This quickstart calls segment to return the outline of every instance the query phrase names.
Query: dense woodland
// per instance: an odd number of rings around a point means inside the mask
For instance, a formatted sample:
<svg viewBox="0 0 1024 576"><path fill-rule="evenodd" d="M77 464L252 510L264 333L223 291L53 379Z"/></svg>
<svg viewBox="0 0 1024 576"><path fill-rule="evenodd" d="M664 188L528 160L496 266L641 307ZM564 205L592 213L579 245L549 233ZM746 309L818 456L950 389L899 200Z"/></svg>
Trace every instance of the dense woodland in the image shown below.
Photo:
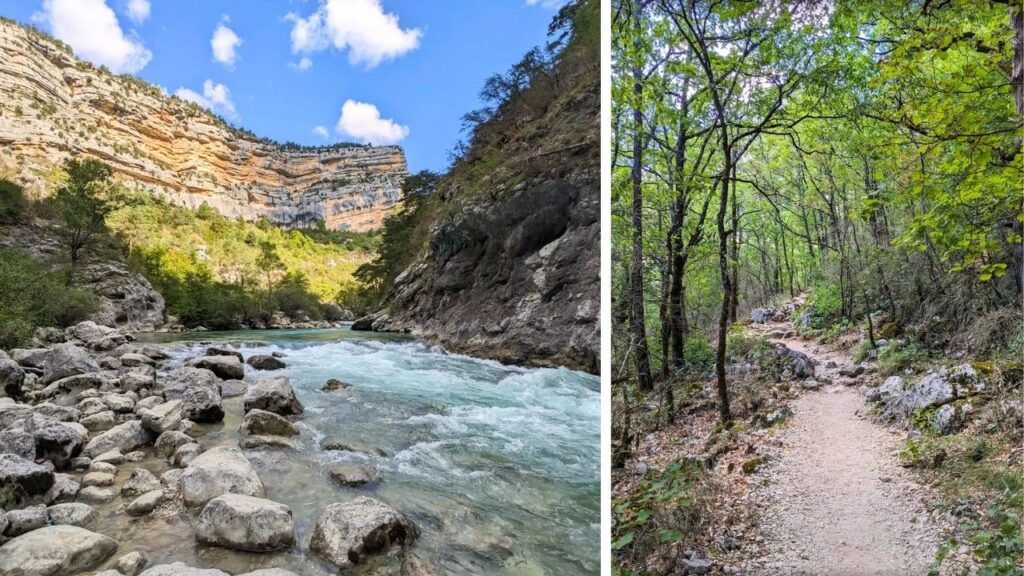
<svg viewBox="0 0 1024 576"><path fill-rule="evenodd" d="M1021 314L1024 208L1024 19L1020 3L990 0L810 2L754 2L738 0L617 0L613 2L612 175L614 462L621 467L638 435L675 419L693 380L709 382L722 425L736 421L734 380L728 365L739 355L740 328L750 310L807 293L807 304L793 312L808 332L824 339L859 330L866 350L887 339L894 343L878 351L893 373L953 356L1018 361L1024 348ZM638 556L620 522L628 506L617 510L620 557Z"/></svg>

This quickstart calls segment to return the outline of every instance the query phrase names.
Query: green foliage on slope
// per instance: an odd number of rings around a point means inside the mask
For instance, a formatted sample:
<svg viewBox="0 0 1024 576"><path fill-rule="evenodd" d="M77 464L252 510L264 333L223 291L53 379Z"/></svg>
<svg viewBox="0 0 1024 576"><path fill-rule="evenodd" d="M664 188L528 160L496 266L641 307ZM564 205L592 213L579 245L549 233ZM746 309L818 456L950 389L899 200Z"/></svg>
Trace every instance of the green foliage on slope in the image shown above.
<svg viewBox="0 0 1024 576"><path fill-rule="evenodd" d="M130 262L148 278L167 301L169 311L187 325L227 328L268 319L277 310L293 315L301 312L313 320L333 316L333 307L323 305L335 302L358 285L352 274L376 247L375 238L371 235L343 231L282 229L264 221L250 222L225 218L205 204L196 210L178 207L144 194L132 194L106 219L110 229L126 246Z"/></svg>
<svg viewBox="0 0 1024 576"><path fill-rule="evenodd" d="M26 343L36 327L45 326L65 327L83 320L97 308L96 298L83 290L66 286L66 274L61 270L53 268L25 253L12 249L0 248L0 349L9 349Z"/></svg>

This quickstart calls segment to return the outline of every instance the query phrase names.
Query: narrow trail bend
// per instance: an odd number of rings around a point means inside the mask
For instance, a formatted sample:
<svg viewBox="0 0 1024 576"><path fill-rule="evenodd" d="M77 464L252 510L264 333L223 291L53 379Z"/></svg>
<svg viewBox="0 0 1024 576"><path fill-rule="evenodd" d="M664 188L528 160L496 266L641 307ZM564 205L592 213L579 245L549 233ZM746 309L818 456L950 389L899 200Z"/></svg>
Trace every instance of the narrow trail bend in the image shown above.
<svg viewBox="0 0 1024 576"><path fill-rule="evenodd" d="M759 520L759 558L749 565L747 573L760 575L869 576L926 575L937 546L938 535L923 504L923 489L899 463L896 455L904 434L873 423L866 415L867 407L858 387L841 385L838 369L851 362L841 351L829 350L793 336L792 322L754 326L753 330L778 343L804 353L817 362L816 376L826 384L818 390L803 392L791 406L794 414L778 433L780 441L752 496Z"/></svg>

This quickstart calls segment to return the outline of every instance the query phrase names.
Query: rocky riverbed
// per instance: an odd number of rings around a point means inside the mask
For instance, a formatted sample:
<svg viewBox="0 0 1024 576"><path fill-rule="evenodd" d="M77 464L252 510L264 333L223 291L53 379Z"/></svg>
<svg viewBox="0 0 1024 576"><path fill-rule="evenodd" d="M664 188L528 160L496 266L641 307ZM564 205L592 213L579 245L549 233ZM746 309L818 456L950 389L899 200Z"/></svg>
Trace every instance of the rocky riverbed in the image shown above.
<svg viewBox="0 0 1024 576"><path fill-rule="evenodd" d="M350 331L261 332L247 343L222 341L227 335L202 334L206 342L166 342L172 335L144 339L87 322L63 331L39 330L36 347L0 352L0 573L16 575L78 574L214 575L363 574L598 572L598 386L596 378L564 370L526 370L449 354L409 339L353 337Z"/></svg>

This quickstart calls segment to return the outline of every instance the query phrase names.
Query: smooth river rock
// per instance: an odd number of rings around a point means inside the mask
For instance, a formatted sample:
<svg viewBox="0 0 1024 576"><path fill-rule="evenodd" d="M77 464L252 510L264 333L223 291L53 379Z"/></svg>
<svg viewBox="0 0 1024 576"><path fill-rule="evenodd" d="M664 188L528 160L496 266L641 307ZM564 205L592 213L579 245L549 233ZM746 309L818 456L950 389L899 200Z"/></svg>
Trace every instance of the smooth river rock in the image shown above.
<svg viewBox="0 0 1024 576"><path fill-rule="evenodd" d="M418 535L415 525L403 515L385 503L369 497L360 497L348 502L330 504L316 522L310 543L310 549L340 568L348 568L363 561L367 555L385 551L395 545L410 545Z"/></svg>
<svg viewBox="0 0 1024 576"><path fill-rule="evenodd" d="M113 554L118 549L118 543L112 539L80 527L67 525L45 526L17 537L0 547L0 574L7 576L53 576L79 573L94 567Z"/></svg>
<svg viewBox="0 0 1024 576"><path fill-rule="evenodd" d="M297 398L288 377L278 376L280 377L265 378L250 386L244 396L244 410L247 412L253 409L261 409L281 415L301 415L304 410L302 405Z"/></svg>
<svg viewBox="0 0 1024 576"><path fill-rule="evenodd" d="M155 435L144 427L140 421L132 420L116 426L91 439L83 451L86 456L95 457L112 450L117 450L122 453L128 453L153 442Z"/></svg>
<svg viewBox="0 0 1024 576"><path fill-rule="evenodd" d="M14 454L0 454L0 493L4 493L15 499L43 495L54 485L54 473L50 468L42 466Z"/></svg>
<svg viewBox="0 0 1024 576"><path fill-rule="evenodd" d="M239 429L243 434L256 435L294 436L299 434L298 428L292 423L285 418L275 413L259 409L252 409L245 414L241 427Z"/></svg>
<svg viewBox="0 0 1024 576"><path fill-rule="evenodd" d="M201 506L220 495L228 493L259 497L265 497L265 487L250 462L239 448L231 446L219 446L206 451L193 459L182 474L181 488L185 503L189 507Z"/></svg>
<svg viewBox="0 0 1024 576"><path fill-rule="evenodd" d="M235 356L231 355L218 355L216 356L204 356L192 359L186 362L186 365L191 367L209 370L223 380L240 379L244 378L244 366L240 360Z"/></svg>
<svg viewBox="0 0 1024 576"><path fill-rule="evenodd" d="M196 522L195 531L197 540L202 543L234 549L257 552L273 551L291 546L295 540L295 527L290 507L270 500L237 494L225 494L211 500L205 505Z"/></svg>

